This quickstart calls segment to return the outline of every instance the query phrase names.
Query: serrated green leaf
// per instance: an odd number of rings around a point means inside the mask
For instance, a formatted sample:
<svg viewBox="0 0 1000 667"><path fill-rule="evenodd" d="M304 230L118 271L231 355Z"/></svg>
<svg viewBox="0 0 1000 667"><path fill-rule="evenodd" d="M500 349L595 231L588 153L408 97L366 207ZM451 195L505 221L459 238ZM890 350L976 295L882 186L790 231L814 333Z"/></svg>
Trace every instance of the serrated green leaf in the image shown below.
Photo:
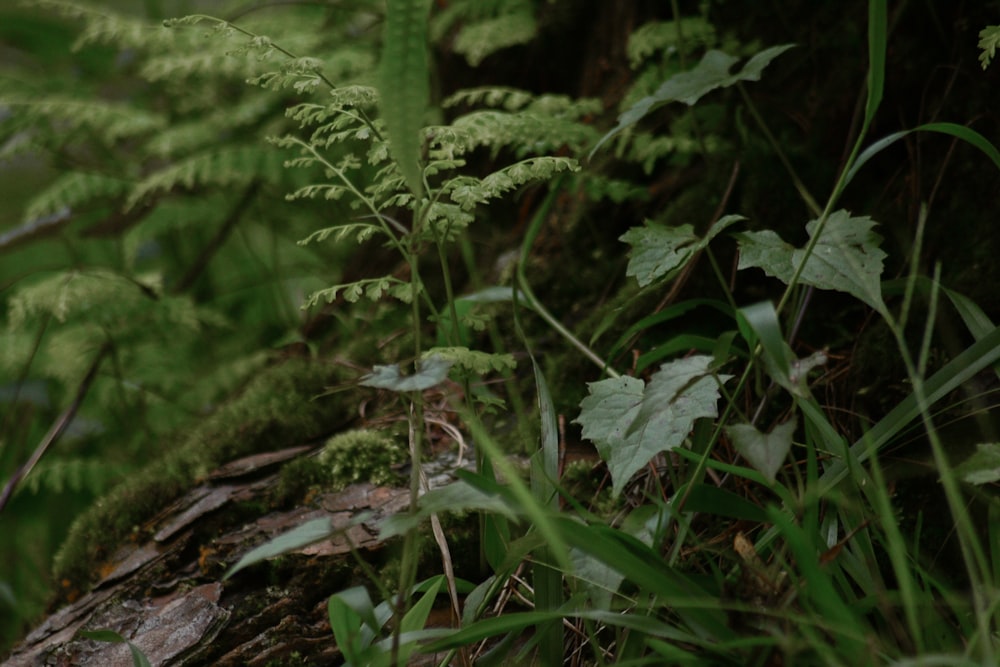
<svg viewBox="0 0 1000 667"><path fill-rule="evenodd" d="M734 424L725 428L736 449L744 458L770 482L775 482L777 472L783 464L792 445L792 439L797 423L794 419L774 427L770 433L763 433L750 424Z"/></svg>
<svg viewBox="0 0 1000 667"><path fill-rule="evenodd" d="M583 427L583 437L592 441L607 464L613 481L613 493L618 494L626 482L656 454L677 447L683 443L698 417L717 417L718 381L725 382L731 376L723 375L717 380L710 373L711 356L698 355L664 364L652 378L648 388L642 380L625 376L588 384L590 395L581 402L581 415L574 421Z"/></svg>
<svg viewBox="0 0 1000 667"><path fill-rule="evenodd" d="M789 44L768 48L753 56L737 73L730 73L730 69L739 59L717 50L709 50L693 69L675 75L662 84L652 95L641 99L632 107L620 115L616 127L606 134L592 151L591 156L604 143L623 130L634 125L653 110L669 102L682 102L688 105L693 105L704 95L718 88L727 87L742 81L758 81L764 68L776 57L795 45Z"/></svg>
<svg viewBox="0 0 1000 667"><path fill-rule="evenodd" d="M881 313L887 312L881 294L881 276L885 254L878 246L882 238L872 230L875 224L868 216L852 217L847 211L841 210L831 214L800 276L800 282L822 289L835 290L849 293ZM736 233L741 253L738 269L758 267L787 284L792 278L796 269L805 259L805 248L795 248L786 243L773 231ZM813 220L805 228L811 238L815 235L819 221Z"/></svg>
<svg viewBox="0 0 1000 667"><path fill-rule="evenodd" d="M441 355L429 355L416 364L416 372L412 375L403 375L399 364L385 365L376 365L373 371L362 378L359 385L399 392L422 391L438 385L446 379L449 371L454 362Z"/></svg>
<svg viewBox="0 0 1000 667"><path fill-rule="evenodd" d="M420 131L430 96L427 33L427 20L430 0L388 0L382 53L379 71L379 91L382 113L388 134L391 153L411 192L419 198L423 191L420 163L421 146Z"/></svg>
<svg viewBox="0 0 1000 667"><path fill-rule="evenodd" d="M981 443L976 445L976 452L962 463L955 467L955 473L968 484L979 485L1000 481L1000 443Z"/></svg>
<svg viewBox="0 0 1000 667"><path fill-rule="evenodd" d="M634 247L625 275L636 277L640 287L645 287L660 278L680 270L695 253L703 249L712 239L729 226L746 218L738 215L727 215L719 220L711 227L703 238L697 236L692 225L687 224L674 227L667 227L648 222L645 227L634 227L618 238Z"/></svg>

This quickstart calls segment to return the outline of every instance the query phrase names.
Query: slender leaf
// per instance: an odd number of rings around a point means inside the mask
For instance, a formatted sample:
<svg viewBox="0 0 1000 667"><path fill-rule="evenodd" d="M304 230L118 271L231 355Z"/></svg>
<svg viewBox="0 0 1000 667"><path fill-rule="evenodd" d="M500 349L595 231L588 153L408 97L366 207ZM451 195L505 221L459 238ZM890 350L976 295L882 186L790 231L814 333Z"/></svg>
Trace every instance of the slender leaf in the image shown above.
<svg viewBox="0 0 1000 667"><path fill-rule="evenodd" d="M298 527L279 536L245 554L225 575L223 579L227 579L244 568L273 557L299 549L330 537L343 529L334 528L329 518L325 517L306 522Z"/></svg>
<svg viewBox="0 0 1000 667"><path fill-rule="evenodd" d="M387 9L379 74L379 91L382 113L387 129L392 154L409 189L418 199L424 190L420 164L421 145L420 132L430 97L427 31L429 0L387 0Z"/></svg>

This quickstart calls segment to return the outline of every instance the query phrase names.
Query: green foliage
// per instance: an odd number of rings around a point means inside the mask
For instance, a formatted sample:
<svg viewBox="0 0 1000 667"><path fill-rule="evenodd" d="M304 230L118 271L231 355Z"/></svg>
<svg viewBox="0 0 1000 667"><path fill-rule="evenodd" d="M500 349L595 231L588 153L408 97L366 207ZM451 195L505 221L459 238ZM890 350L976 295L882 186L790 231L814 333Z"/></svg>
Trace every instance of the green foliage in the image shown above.
<svg viewBox="0 0 1000 667"><path fill-rule="evenodd" d="M384 432L369 430L353 430L333 437L328 440L319 456L319 462L330 467L334 488L343 488L354 483L365 481L378 485L394 484L400 482L400 476L394 468L409 459L409 453L405 441L398 437Z"/></svg>
<svg viewBox="0 0 1000 667"><path fill-rule="evenodd" d="M568 655L567 638L581 636L600 664L860 664L936 660L996 663L996 539L984 539L965 506L998 479L994 444L955 467L935 426L936 406L997 362L999 331L977 303L923 275L924 213L911 244L910 275L892 290L882 280L890 259L871 217L838 208L849 184L856 208L888 199L855 177L889 146L916 132L942 133L972 146L1000 165L1000 154L984 135L956 122L919 125L869 142L887 84L887 3L869 2L867 104L842 161L800 176L795 166L817 147L766 123L807 112L760 110L742 82L756 81L790 45L761 49L713 23L711 2L697 15L636 24L624 54L635 75L602 100L543 92L544 85L473 87L432 99L432 55L460 54L469 64L502 67L500 53L549 32L572 2L398 0L295 7L229 20L198 14L161 24L50 0L39 4L74 23L76 53L101 63L94 75L69 69L26 88L0 83L0 158L44 161L38 186L23 194L6 269L0 364L13 379L17 405L41 416L22 430L4 421L0 465L5 475L25 458L6 444L38 437L106 346L111 349L69 438L36 468L14 501L43 514L67 494L88 500L120 477L125 480L75 522L55 562L55 575L80 588L95 579L94 565L192 483L231 458L332 434L356 410L357 394L315 399L345 378L319 357L275 363L269 349L292 343L359 356L347 363L372 370L353 383L407 419L406 437L364 427L329 438L318 456L286 464L271 500L303 503L311 488L401 482L397 470L409 461L410 509L381 523L382 537L402 537L394 581L377 605L363 587L330 593L328 614L335 641L351 664L404 664L422 650L463 650L474 642L496 642L513 663L555 664ZM920 418L959 553L960 587L941 584L918 538L906 532L884 456ZM906 397L862 427L845 417L864 396L835 380L869 309L883 319L905 372ZM812 221L726 212L752 204L746 179L760 179L764 146L778 157ZM463 599L438 514L480 512L483 577ZM469 433L478 469L432 491L421 477L426 439ZM947 295L974 341L934 371L938 296ZM333 534L328 520L304 525L251 553L230 572ZM456 628L425 630L435 597L446 588L462 623ZM424 578L417 535L429 521L445 574ZM532 453L527 476L498 443L506 431L542 435L517 447ZM580 437L595 444L599 462L567 462L564 445ZM589 378L575 358L594 362L573 431L559 428ZM807 189L836 168L838 176L822 206ZM992 26L979 35L984 68L996 47ZM745 161L745 174L716 193L731 163ZM580 156L611 141L614 150L581 168ZM616 341L607 355L586 345L607 333ZM531 417L520 394L530 384L539 399ZM23 563L33 540L16 540L11 552ZM921 307L926 321L915 345L911 330ZM859 301L831 319L846 293ZM22 592L0 579L4 602ZM759 230L723 234L745 219ZM695 186L675 185L693 164ZM614 368L632 350L631 375ZM564 476L583 467L591 485ZM503 609L513 594L529 611ZM516 363L530 357L534 384ZM484 414L505 400L511 414ZM500 254L519 245L513 266ZM802 247L784 241L802 228ZM621 111L610 131L606 110Z"/></svg>
<svg viewBox="0 0 1000 667"><path fill-rule="evenodd" d="M188 433L179 435L169 450L150 465L131 475L77 520L55 560L56 577L69 579L73 587L86 587L96 574L92 566L106 556L138 526L185 490L197 479L229 460L275 447L275 443L303 442L334 429L345 421L346 404L338 410L326 402L313 400L333 378L329 367L315 362L289 361L274 366L256 377L237 398L221 406L210 417L205 417Z"/></svg>
<svg viewBox="0 0 1000 667"><path fill-rule="evenodd" d="M429 73L426 30L429 0L388 0L387 15L379 73L379 86L382 115L387 129L392 155L412 194L419 199L424 189L419 166L421 148L419 134L429 100Z"/></svg>
<svg viewBox="0 0 1000 667"><path fill-rule="evenodd" d="M745 218L737 215L730 215L722 218L709 229L703 239L694 234L692 225L683 225L676 227L665 227L649 223L643 228L633 228L620 237L621 241L629 243L633 248L626 275L635 277L641 288L661 278L671 278L690 261L694 253L698 252L705 248L712 239L728 227Z"/></svg>
<svg viewBox="0 0 1000 667"><path fill-rule="evenodd" d="M464 55L469 64L475 67L482 63L487 57L506 48L531 41L537 30L537 21L531 3L527 0L504 0L499 2L476 0L458 0L449 3L447 8L431 20L430 31L436 41L444 38L449 30L458 25L458 30L450 46L455 52Z"/></svg>
<svg viewBox="0 0 1000 667"><path fill-rule="evenodd" d="M594 150L618 133L634 125L658 107L668 103L678 101L692 106L705 95L716 89L728 87L744 81L759 81L763 70L775 58L795 45L783 45L769 48L756 54L736 73L729 72L739 59L717 50L710 50L706 52L699 64L689 71L675 75L665 82L651 95L640 100L631 108L619 116L618 125L602 138Z"/></svg>
<svg viewBox="0 0 1000 667"><path fill-rule="evenodd" d="M583 426L583 436L594 442L607 464L613 480L615 493L619 493L631 477L657 454L681 446L692 429L695 419L717 417L718 385L731 377L727 375L712 376L710 368L712 357L694 356L663 365L647 384L640 379L624 377L589 383L589 395L581 404L581 413L577 421Z"/></svg>
<svg viewBox="0 0 1000 667"><path fill-rule="evenodd" d="M984 70L988 67L995 55L996 49L1000 44L1000 26L986 26L979 33L979 38L978 47L982 51L979 57L980 62Z"/></svg>
<svg viewBox="0 0 1000 667"><path fill-rule="evenodd" d="M741 251L739 268L761 267L767 273L789 284L795 276L805 284L822 289L834 289L847 292L866 303L879 313L886 313L886 308L882 299L880 279L886 254L877 247L882 238L873 232L874 222L868 217L852 217L847 211L836 211L822 222L814 220L807 223L806 228L811 240L804 249L797 249L784 242L772 231L738 233Z"/></svg>

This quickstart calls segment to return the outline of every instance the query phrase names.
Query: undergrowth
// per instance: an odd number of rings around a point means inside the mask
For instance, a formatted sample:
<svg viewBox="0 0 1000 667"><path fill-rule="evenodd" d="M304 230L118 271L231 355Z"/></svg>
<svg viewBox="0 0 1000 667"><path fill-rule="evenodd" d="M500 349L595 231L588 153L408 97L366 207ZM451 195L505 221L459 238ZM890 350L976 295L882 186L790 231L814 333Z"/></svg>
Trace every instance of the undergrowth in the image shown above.
<svg viewBox="0 0 1000 667"><path fill-rule="evenodd" d="M852 127L836 139L843 159L813 167L834 177L826 187L796 166L802 152L754 94L777 71L788 82L805 45L748 41L714 22L713 3L635 25L621 54L631 71L613 100L499 85L453 88L435 72L468 72L542 38L571 3L398 0L171 19L162 25L69 2L46 0L43 7L80 25L76 46L93 58L99 77L0 82L0 156L9 161L47 155L46 185L24 202L21 224L1 241L32 269L7 269L2 361L12 378L10 406L34 405L37 420L5 418L0 463L11 475L30 454L5 444L16 438L42 440L39 426L63 404L77 429L34 465L4 516L41 507L68 484L88 499L125 477L109 497L77 521L57 561L57 573L92 579L89 535L108 530L116 540L153 512L128 497L157 503L217 464L267 444L268 426L307 406L280 438L315 438L356 393L311 397L326 358L365 369L351 383L391 408L406 437L366 433L357 442L384 441L374 458L422 462L443 439L471 448L476 470L430 491L418 465L409 466L410 509L381 523L382 536L402 538L395 580L329 593L329 620L338 649L349 664L404 665L420 653L445 654L440 664L995 664L998 619L997 443L982 441L966 456L941 435L940 422L967 407L982 412L974 384L995 381L1000 332L984 308L943 281L946 269L924 245L934 232L937 190L911 208L905 239L885 243L865 179L880 162L926 135L945 136L985 173L1000 165L998 149L962 119L927 119L884 133L891 21L885 0L867 2L863 92ZM843 418L853 404L828 400L854 341L837 328L881 326L901 376L892 403L865 423ZM908 519L890 454L919 429L939 496L938 513ZM439 514L478 512L480 569L455 572ZM251 383L245 396L277 391L290 402L215 404L282 353L308 354L307 370L286 363L290 385ZM742 154L767 154L796 220L757 218L761 175L740 167ZM227 577L263 558L330 535L328 525L292 532L241 561ZM28 549L12 547L0 590L28 612L31 587L14 587ZM945 525L956 557L943 574L920 530L929 522ZM178 472L164 481L161 467L138 471L139 453L151 449ZM440 553L441 573L416 571L426 538ZM688 172L700 182L665 203L655 193L676 188ZM450 627L426 626L434 605L451 607ZM945 322L958 346L944 352L934 330ZM179 425L191 434L168 448L156 444ZM992 26L981 34L984 68L993 54ZM302 494L294 479L282 480L282 501ZM119 91L114 99L94 92L104 76ZM137 512L116 516L116 496ZM205 450L205 439L242 444Z"/></svg>

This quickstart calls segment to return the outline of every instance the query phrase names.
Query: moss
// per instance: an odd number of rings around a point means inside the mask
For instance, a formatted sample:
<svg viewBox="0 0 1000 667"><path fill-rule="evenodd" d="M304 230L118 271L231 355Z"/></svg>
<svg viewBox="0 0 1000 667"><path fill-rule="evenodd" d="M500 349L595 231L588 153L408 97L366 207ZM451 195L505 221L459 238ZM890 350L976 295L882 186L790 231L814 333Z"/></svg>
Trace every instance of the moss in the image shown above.
<svg viewBox="0 0 1000 667"><path fill-rule="evenodd" d="M351 403L341 396L336 403L330 400L313 400L329 385L337 382L333 365L310 360L290 359L265 370L252 379L238 396L178 438L171 451L133 475L96 503L75 521L64 544L55 558L54 571L57 580L68 581L68 590L87 587L95 575L95 564L107 557L126 538L139 532L143 523L189 488L200 478L223 463L239 457L303 442L330 432L347 421Z"/></svg>
<svg viewBox="0 0 1000 667"><path fill-rule="evenodd" d="M351 484L366 481L376 485L388 485L397 484L401 481L399 473L394 470L393 466L406 462L409 457L408 447L405 441L386 432L367 429L360 429L336 435L328 441L318 458L321 464L328 466L332 479L332 488L341 489Z"/></svg>
<svg viewBox="0 0 1000 667"><path fill-rule="evenodd" d="M273 507L286 507L296 504L302 503L312 489L317 488L330 488L333 484L333 476L330 466L313 457L305 457L295 459L285 464L281 469L277 483L271 490L270 501Z"/></svg>

